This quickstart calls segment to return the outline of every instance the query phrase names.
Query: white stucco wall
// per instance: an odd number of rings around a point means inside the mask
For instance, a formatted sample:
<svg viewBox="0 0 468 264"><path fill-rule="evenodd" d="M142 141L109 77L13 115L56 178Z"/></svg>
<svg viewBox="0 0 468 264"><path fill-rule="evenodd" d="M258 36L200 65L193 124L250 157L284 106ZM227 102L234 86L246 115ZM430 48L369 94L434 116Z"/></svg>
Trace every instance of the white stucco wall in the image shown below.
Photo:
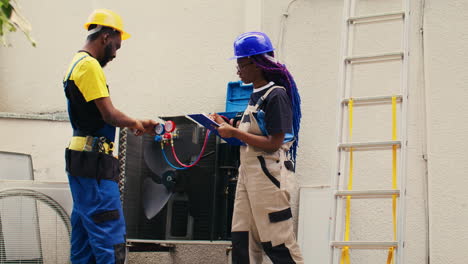
<svg viewBox="0 0 468 264"><path fill-rule="evenodd" d="M69 123L62 122L48 121L5 119L0 119L1 134L0 141L1 150L4 151L30 154L33 162L34 180L49 181L67 181L64 166L64 153L67 142L69 139Z"/></svg>
<svg viewBox="0 0 468 264"><path fill-rule="evenodd" d="M466 224L468 217L467 203L468 195L466 188L468 181L466 174L468 163L466 152L468 145L466 138L468 134L468 107L465 100L468 96L467 84L468 80L468 35L466 26L468 22L468 1L439 1L431 0L426 2L424 30L425 72L427 110L428 152L430 204L430 231L431 263L465 263L468 257L466 235L468 231Z"/></svg>
<svg viewBox="0 0 468 264"><path fill-rule="evenodd" d="M237 80L234 62L226 60L231 56L233 38L244 31L261 29L271 36L279 57L288 66L300 88L303 105L303 117L297 174L300 185L329 185L335 156L336 125L343 4L343 0L301 0L293 1L273 0L217 1L213 0L193 1L143 1L129 5L128 1L99 0L75 2L20 0L23 12L33 25L32 35L38 42L37 48L32 48L20 33L8 35L14 47L0 47L0 112L33 113L65 111L66 106L60 81L73 53L83 46L85 35L82 25L87 16L94 8L107 7L120 13L132 38L124 42L118 56L105 69L114 105L131 116L143 118L201 112L224 111L227 81ZM431 263L464 263L468 255L464 249L468 244L462 237L468 230L464 224L468 218L465 169L468 163L464 151L468 143L462 139L468 131L467 118L468 107L463 100L467 98L468 36L466 29L468 4L466 0L412 0L408 126L407 199L405 263L426 263L427 246L430 246ZM32 154L37 180L66 180L63 165L63 149L70 134L69 124L59 122L0 119L0 150ZM388 23L384 29L368 27L355 33L360 35L354 46L355 54L398 49L400 44L399 26ZM359 68L371 72L362 75L356 70L353 81L357 88L353 96L363 96L380 88L389 93L397 91L400 77L389 68L378 65ZM368 113L356 109L356 140L369 136L378 139L377 132L389 132L389 120L376 118L377 113L386 115L388 108ZM371 1L359 0L357 15L401 10L401 1ZM357 170L369 177L369 182L355 181L362 188L371 183L386 185L389 179L381 182L371 177L378 172L390 174L388 157L382 157L377 164L382 164L386 170L380 172L377 167L359 167L376 157L365 156L357 165ZM364 230L367 234L378 233L382 227L356 222L357 231ZM391 205L376 209L388 217ZM384 221L385 232L392 226ZM425 210L428 195L429 211ZM288 17L282 16L288 7ZM357 258L358 263L370 263Z"/></svg>

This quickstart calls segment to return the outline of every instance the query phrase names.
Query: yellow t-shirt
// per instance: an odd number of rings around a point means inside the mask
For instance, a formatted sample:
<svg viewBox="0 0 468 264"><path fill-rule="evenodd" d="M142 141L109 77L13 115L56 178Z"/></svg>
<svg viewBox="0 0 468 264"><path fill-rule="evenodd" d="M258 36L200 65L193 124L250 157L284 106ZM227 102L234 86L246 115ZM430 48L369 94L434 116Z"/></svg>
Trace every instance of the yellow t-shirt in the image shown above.
<svg viewBox="0 0 468 264"><path fill-rule="evenodd" d="M69 79L71 81L73 81L87 102L103 97L109 97L109 94L106 83L106 79L103 70L98 61L94 58L89 55L77 63ZM85 52L78 52L74 57L67 72L69 72L76 61L88 54Z"/></svg>
<svg viewBox="0 0 468 264"><path fill-rule="evenodd" d="M98 61L86 52L82 51L77 53L72 60L63 81L65 86L65 93L68 100L68 110L71 123L75 133L89 135L101 134L100 132L104 127L108 126L103 119L101 114L94 101L96 99L105 97L109 97L109 91L106 83L106 79L103 71ZM115 135L110 129L105 136L109 139L113 139Z"/></svg>

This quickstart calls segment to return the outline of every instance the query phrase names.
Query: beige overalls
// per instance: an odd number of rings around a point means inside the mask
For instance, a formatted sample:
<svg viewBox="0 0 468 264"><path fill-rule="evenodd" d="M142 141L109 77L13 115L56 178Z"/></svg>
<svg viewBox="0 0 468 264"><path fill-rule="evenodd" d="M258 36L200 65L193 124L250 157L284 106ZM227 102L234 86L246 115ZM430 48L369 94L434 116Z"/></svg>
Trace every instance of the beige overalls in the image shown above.
<svg viewBox="0 0 468 264"><path fill-rule="evenodd" d="M232 225L232 234L233 250L232 254L233 264L261 264L263 257L263 249L274 264L304 263L293 229L292 215L290 205L290 191L294 189L295 179L291 166L286 166L288 162L291 164L286 154L293 142L289 142L282 145L280 149L271 153L249 145L241 147L240 152L241 165L239 171ZM259 100L255 106L248 105L238 129L257 135L263 135L254 115L263 101L273 89L285 89L279 86L272 86Z"/></svg>

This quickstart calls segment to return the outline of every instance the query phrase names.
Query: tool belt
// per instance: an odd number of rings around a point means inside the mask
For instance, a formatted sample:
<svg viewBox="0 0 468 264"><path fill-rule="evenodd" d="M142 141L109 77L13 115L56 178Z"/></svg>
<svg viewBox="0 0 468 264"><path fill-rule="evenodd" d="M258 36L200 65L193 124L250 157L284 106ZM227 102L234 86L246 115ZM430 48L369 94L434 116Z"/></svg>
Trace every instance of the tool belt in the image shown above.
<svg viewBox="0 0 468 264"><path fill-rule="evenodd" d="M113 150L113 143L104 137L91 137L93 136L80 137L74 136L65 152L66 167L66 171L73 176L85 177L88 178L94 178L99 181L102 179L118 181L119 173L119 163L117 159L111 155Z"/></svg>
<svg viewBox="0 0 468 264"><path fill-rule="evenodd" d="M99 152L111 155L113 151L114 147L114 143L106 138L105 137L81 136L73 136L70 142L69 149L78 151Z"/></svg>

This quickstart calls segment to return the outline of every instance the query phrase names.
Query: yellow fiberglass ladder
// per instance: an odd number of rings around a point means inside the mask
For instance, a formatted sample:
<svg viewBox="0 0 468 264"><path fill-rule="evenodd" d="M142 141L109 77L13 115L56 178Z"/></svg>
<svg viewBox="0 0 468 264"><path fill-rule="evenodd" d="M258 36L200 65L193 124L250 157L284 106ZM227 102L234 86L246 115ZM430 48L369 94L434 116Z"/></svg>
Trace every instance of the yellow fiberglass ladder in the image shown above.
<svg viewBox="0 0 468 264"><path fill-rule="evenodd" d="M393 1L353 0L344 0L344 19L341 69L340 73L341 81L339 90L337 128L337 151L332 174L332 191L333 199L330 220L330 264L372 263L403 264L405 207L407 104L408 94L410 0L399 0L398 11L390 12L383 6ZM397 43L390 52L382 48L386 42ZM360 9L366 10L386 9L380 13L369 15ZM369 52L369 47L377 47L378 52ZM361 131L354 130L356 125L360 125ZM388 230L388 234L380 234L383 229ZM371 85L363 85L369 78ZM362 175L367 175L368 179L360 179ZM384 205L376 208L375 203ZM363 251L370 254L367 258ZM366 233L360 236L359 231ZM371 72L363 73L364 69ZM379 255L379 261L374 260ZM380 134L373 131L385 132ZM390 4L391 10L395 6ZM359 140L354 141L358 135Z"/></svg>

